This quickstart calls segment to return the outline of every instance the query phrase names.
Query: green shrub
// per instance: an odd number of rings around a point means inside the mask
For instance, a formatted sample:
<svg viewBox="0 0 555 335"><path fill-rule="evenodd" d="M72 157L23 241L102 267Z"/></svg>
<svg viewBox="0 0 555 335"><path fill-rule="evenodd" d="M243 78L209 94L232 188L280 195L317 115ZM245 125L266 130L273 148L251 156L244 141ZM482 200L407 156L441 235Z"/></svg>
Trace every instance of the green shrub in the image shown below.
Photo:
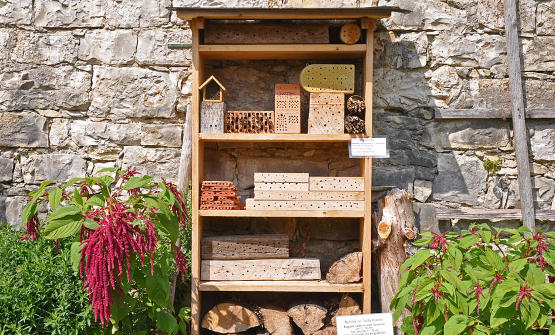
<svg viewBox="0 0 555 335"><path fill-rule="evenodd" d="M83 283L71 268L69 245L60 245L60 255L56 254L55 241L49 240L28 241L20 242L15 234L7 229L0 222L0 334L10 335L23 334L100 334L100 327L93 319L93 314L86 293L82 288Z"/></svg>

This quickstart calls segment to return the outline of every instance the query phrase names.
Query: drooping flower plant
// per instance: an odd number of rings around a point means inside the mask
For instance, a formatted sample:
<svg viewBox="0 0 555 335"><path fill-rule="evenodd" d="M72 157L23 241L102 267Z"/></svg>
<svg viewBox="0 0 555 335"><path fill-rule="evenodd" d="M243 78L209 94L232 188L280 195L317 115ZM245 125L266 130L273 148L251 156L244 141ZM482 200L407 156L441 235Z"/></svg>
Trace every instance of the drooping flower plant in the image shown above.
<svg viewBox="0 0 555 335"><path fill-rule="evenodd" d="M555 276L555 233L538 231L533 234L525 226L518 229L492 229L487 225L471 225L470 230L460 233L446 232L442 234L426 233L414 245L424 247L401 266L401 278L398 291L389 308L395 309L394 318L398 319L403 311L408 311L409 315L403 319L401 330L408 334L467 334L471 335L500 334L555 334L555 328L552 315L555 306L555 285L549 281Z"/></svg>
<svg viewBox="0 0 555 335"><path fill-rule="evenodd" d="M22 214L27 233L21 240L43 238L52 239L70 238L74 241L71 247L72 262L74 269L79 271L89 296L96 320L104 326L111 325L116 332L124 324L129 313L135 309L149 309L147 314L155 321L158 328L168 333L175 333L178 328L178 322L173 315L173 307L169 299L169 285L173 267L185 280L184 274L187 270L187 260L180 248L176 246L180 228L186 228L187 214L184 197L175 185L164 180L155 183L151 176L142 176L135 170L121 171L119 181L108 175L97 177L73 178L63 186L47 188L55 182L43 182L38 189L30 194L29 201ZM44 220L39 219L38 207L43 202L49 203L49 212ZM114 169L106 169L99 172L114 172ZM145 265L147 257L149 262Z"/></svg>

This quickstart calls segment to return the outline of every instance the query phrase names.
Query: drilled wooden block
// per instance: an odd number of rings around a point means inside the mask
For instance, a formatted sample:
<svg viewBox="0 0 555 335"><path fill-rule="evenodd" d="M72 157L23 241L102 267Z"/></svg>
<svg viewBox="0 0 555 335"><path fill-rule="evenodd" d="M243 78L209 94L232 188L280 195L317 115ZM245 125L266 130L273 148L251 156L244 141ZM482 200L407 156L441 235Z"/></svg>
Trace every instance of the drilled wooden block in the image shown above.
<svg viewBox="0 0 555 335"><path fill-rule="evenodd" d="M260 234L258 235L242 235L220 236L205 237L202 241L201 246L201 251L202 259L252 259L285 258L289 258L289 239L287 234Z"/></svg>
<svg viewBox="0 0 555 335"><path fill-rule="evenodd" d="M310 259L274 259L252 260L205 260L201 261L201 280L273 280L321 280L320 260L316 259Z"/></svg>
<svg viewBox="0 0 555 335"><path fill-rule="evenodd" d="M254 210L364 210L364 201L350 201L328 200L286 200L282 201L278 200L266 200L246 199L246 208Z"/></svg>
<svg viewBox="0 0 555 335"><path fill-rule="evenodd" d="M310 177L310 191L365 191L364 186L364 177Z"/></svg>
<svg viewBox="0 0 555 335"><path fill-rule="evenodd" d="M225 102L210 102L202 101L200 107L200 129L201 133L224 133L224 120L225 116L226 106Z"/></svg>
<svg viewBox="0 0 555 335"><path fill-rule="evenodd" d="M312 64L303 69L300 76L300 84L307 92L314 93L354 93L354 88L355 66L346 64Z"/></svg>
<svg viewBox="0 0 555 335"><path fill-rule="evenodd" d="M259 200L364 200L364 192L332 191L331 192L325 191L254 191L254 199Z"/></svg>
<svg viewBox="0 0 555 335"><path fill-rule="evenodd" d="M308 123L308 133L313 134L344 134L344 94L340 93L310 93L310 103Z"/></svg>
<svg viewBox="0 0 555 335"><path fill-rule="evenodd" d="M254 183L254 189L257 190L272 190L293 191L308 191L309 189L309 183L289 183L286 182L282 183Z"/></svg>
<svg viewBox="0 0 555 335"><path fill-rule="evenodd" d="M301 108L300 84L275 84L275 133L300 133L301 112Z"/></svg>
<svg viewBox="0 0 555 335"><path fill-rule="evenodd" d="M309 173L254 173L254 181L255 183L286 182L296 182L309 183Z"/></svg>
<svg viewBox="0 0 555 335"><path fill-rule="evenodd" d="M329 43L329 30L327 24L305 24L301 23L297 24L285 23L224 23L212 24L210 23L206 25L204 32L204 44L310 44L321 43L325 44Z"/></svg>
<svg viewBox="0 0 555 335"><path fill-rule="evenodd" d="M334 105L339 104L344 105L345 98L345 94L341 93L310 93L310 104L315 104Z"/></svg>
<svg viewBox="0 0 555 335"><path fill-rule="evenodd" d="M274 111L227 111L225 115L225 133L270 133L274 132Z"/></svg>

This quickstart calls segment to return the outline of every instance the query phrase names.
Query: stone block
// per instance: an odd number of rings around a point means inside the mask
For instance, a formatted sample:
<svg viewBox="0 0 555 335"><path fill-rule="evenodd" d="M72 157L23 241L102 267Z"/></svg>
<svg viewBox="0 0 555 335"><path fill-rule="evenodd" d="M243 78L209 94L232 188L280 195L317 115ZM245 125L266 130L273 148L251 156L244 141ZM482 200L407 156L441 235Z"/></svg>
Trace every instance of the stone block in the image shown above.
<svg viewBox="0 0 555 335"><path fill-rule="evenodd" d="M38 33L26 31L19 31L17 34L17 43L12 53L12 60L21 63L26 63L50 65L58 64L63 62L70 63L74 63L77 59L78 40L70 31L65 31L50 33Z"/></svg>
<svg viewBox="0 0 555 335"><path fill-rule="evenodd" d="M16 230L20 230L25 228L22 223L22 219L21 214L27 202L27 196L16 196L12 197L5 197L5 210L4 215L7 224L11 229ZM2 213L0 212L0 218L2 217ZM0 210L1 212L1 203L0 205Z"/></svg>
<svg viewBox="0 0 555 335"><path fill-rule="evenodd" d="M555 70L555 59L553 56L555 53L555 36L539 36L529 40L522 40L522 46L523 50L522 52L524 66L523 71L554 72ZM555 35L555 29L551 32ZM555 13L552 12L552 16L555 16ZM551 10L555 12L555 9Z"/></svg>
<svg viewBox="0 0 555 335"><path fill-rule="evenodd" d="M7 147L48 147L48 128L47 119L37 114L24 112L20 113L0 113L0 146Z"/></svg>
<svg viewBox="0 0 555 335"><path fill-rule="evenodd" d="M555 196L555 180L544 177L538 176L533 178L532 179L532 184L534 200L538 208L547 209L551 209L551 205Z"/></svg>
<svg viewBox="0 0 555 335"><path fill-rule="evenodd" d="M427 62L427 56L428 40L426 32L420 32L396 34L393 32L380 32L375 34L375 49L374 66L379 67L408 68L420 68L426 66Z"/></svg>
<svg viewBox="0 0 555 335"><path fill-rule="evenodd" d="M442 153L438 154L438 173L433 184L433 194L432 196L434 200L441 200L472 205L480 205L480 196L486 189L487 172L484 168L481 160L476 157L452 152L454 153Z"/></svg>
<svg viewBox="0 0 555 335"><path fill-rule="evenodd" d="M191 43L191 31L182 29L160 29L158 30L151 30L141 31L138 36L137 53L136 57L139 64L152 65L189 65L191 58L191 49L172 49L168 48L168 43Z"/></svg>
<svg viewBox="0 0 555 335"><path fill-rule="evenodd" d="M147 117L170 118L175 116L174 106L177 98L177 83L179 74L174 72L161 72L143 68L132 67L122 68L99 66L95 66L93 70L93 77L92 100L88 113L92 118L106 118L118 120Z"/></svg>
<svg viewBox="0 0 555 335"><path fill-rule="evenodd" d="M0 24L5 25L27 25L31 24L33 13L32 14L33 4L33 0L5 0L0 7Z"/></svg>
<svg viewBox="0 0 555 335"><path fill-rule="evenodd" d="M436 210L433 204L427 204L413 203L413 209L415 213L415 217L417 225L419 228L419 232L422 233L427 232L440 233L439 224L436 215Z"/></svg>
<svg viewBox="0 0 555 335"><path fill-rule="evenodd" d="M6 28L4 29L0 29L0 47L3 52L0 53L0 69L4 69L4 64L12 59L12 54L17 44L17 32L13 29ZM10 64L5 64L8 65Z"/></svg>
<svg viewBox="0 0 555 335"><path fill-rule="evenodd" d="M172 5L172 0L143 0L140 21L140 27L151 27L164 25L169 23L171 11L167 9ZM227 7L229 5L224 5Z"/></svg>
<svg viewBox="0 0 555 335"><path fill-rule="evenodd" d="M479 34L467 34L463 35L455 34L451 31L447 31L441 33L435 37L430 49L431 61L432 66L442 65L463 66L487 68L497 64L504 64L506 61L506 55L505 38L499 35Z"/></svg>
<svg viewBox="0 0 555 335"><path fill-rule="evenodd" d="M466 26L470 15L466 10L452 6L447 3L436 0L413 1L411 0L378 0L378 6L396 6L412 11L408 13L392 13L391 17L381 21L388 30L448 30L452 31L456 29L459 30Z"/></svg>
<svg viewBox="0 0 555 335"><path fill-rule="evenodd" d="M174 148L169 149L155 148L145 148L138 146L130 146L123 149L122 169L128 169L132 168L136 169L140 172L146 174L159 178L163 177L168 181L176 182L179 164L180 154L180 149Z"/></svg>
<svg viewBox="0 0 555 335"><path fill-rule="evenodd" d="M406 190L413 193L414 182L415 178L415 167L407 167L390 166L386 167L377 168L373 169L372 178L372 186L394 186L401 189Z"/></svg>
<svg viewBox="0 0 555 335"><path fill-rule="evenodd" d="M537 7L536 28L536 33L539 35L553 35L555 30L555 17L554 12L555 4L555 0L552 0L547 2L539 3Z"/></svg>
<svg viewBox="0 0 555 335"><path fill-rule="evenodd" d="M42 155L38 154L34 154L21 158L23 177L26 184L38 184L46 180L56 180L63 183L73 177L81 177L85 175L86 169L86 161L78 155L74 154L46 154Z"/></svg>
<svg viewBox="0 0 555 335"><path fill-rule="evenodd" d="M30 109L58 109L73 110L86 109L90 103L89 93L91 86L91 73L72 66L61 66L57 67L43 66L38 67L21 70L11 71L0 73L0 111L12 111Z"/></svg>
<svg viewBox="0 0 555 335"><path fill-rule="evenodd" d="M432 192L432 187L433 185L431 181L417 179L415 180L414 181L414 190L413 194L415 199L421 202L426 202L430 196Z"/></svg>
<svg viewBox="0 0 555 335"><path fill-rule="evenodd" d="M64 27L70 27L74 28L81 27L91 28L96 27L102 27L104 23L105 11L104 0L92 0L83 2L79 1L51 0L36 0L34 3L34 22L36 26L53 28Z"/></svg>
<svg viewBox="0 0 555 335"><path fill-rule="evenodd" d="M69 138L69 120L65 119L56 119L51 122L51 125L49 135L50 145L54 147L62 146L66 145Z"/></svg>
<svg viewBox="0 0 555 335"><path fill-rule="evenodd" d="M86 33L84 37L80 39L79 50L79 59L96 64L128 64L133 63L137 45L137 34L131 30L93 30Z"/></svg>
<svg viewBox="0 0 555 335"><path fill-rule="evenodd" d="M373 93L374 99L374 107L387 108L397 108L405 110L411 110L420 107L427 107L431 104L429 95L430 91L424 71L420 70L406 71L402 71L393 69L381 68L374 68L374 89Z"/></svg>
<svg viewBox="0 0 555 335"><path fill-rule="evenodd" d="M493 120L489 121L464 121L458 120L456 121L440 121L431 123L426 126L421 143L425 146L439 150L444 149L490 149L510 147L511 143L509 133L509 124L505 122Z"/></svg>
<svg viewBox="0 0 555 335"><path fill-rule="evenodd" d="M165 125L163 124L141 124L141 145L146 146L176 147L181 147L182 141L182 125L174 124Z"/></svg>
<svg viewBox="0 0 555 335"><path fill-rule="evenodd" d="M77 146L94 146L108 142L123 145L138 145L141 141L141 128L140 124L134 123L120 124L105 122L95 122L89 121L77 120L71 123L71 128L70 132L71 138Z"/></svg>
<svg viewBox="0 0 555 335"><path fill-rule="evenodd" d="M13 177L13 169L14 165L13 163L13 159L4 158L0 158L0 182L8 182L12 181Z"/></svg>
<svg viewBox="0 0 555 335"><path fill-rule="evenodd" d="M538 124L531 124L530 127L535 130L530 140L531 150L533 156L535 160L546 161L555 161L555 125L546 123L547 124Z"/></svg>

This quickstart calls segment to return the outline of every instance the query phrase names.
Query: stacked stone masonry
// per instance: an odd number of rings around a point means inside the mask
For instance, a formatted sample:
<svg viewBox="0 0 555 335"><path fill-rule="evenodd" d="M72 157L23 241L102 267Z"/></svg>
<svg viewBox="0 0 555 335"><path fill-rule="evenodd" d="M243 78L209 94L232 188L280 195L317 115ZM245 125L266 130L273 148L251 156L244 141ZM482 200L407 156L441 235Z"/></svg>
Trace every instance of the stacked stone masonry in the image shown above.
<svg viewBox="0 0 555 335"><path fill-rule="evenodd" d="M116 1L6 0L0 9L0 219L15 227L21 226L19 216L28 192L45 179L60 179L94 172L109 166L121 168L135 167L146 173L171 179L176 177L186 109L191 97L190 67L191 55L189 49L168 49L167 43L191 43L191 33L186 22L180 21L168 6L212 6L309 7L394 5L411 10L410 14L397 14L378 22L375 36L374 79L374 134L388 136L391 147L391 159L374 160L374 185L395 185L413 192L418 203L496 208L519 208L517 174L510 122L501 120L441 121L433 119L435 109L495 108L510 111L502 0L357 0L231 0L124 0ZM289 172L308 172L312 175L333 176L358 175L359 162L336 157L347 157L346 146L334 144L325 147L309 144L303 147L271 144L215 144L207 147L207 180L229 180L235 182L243 199L253 195L253 173L284 167ZM555 97L555 0L520 0L520 12L525 86L528 108L554 108ZM296 73L289 68L301 69L307 62L258 61L213 63L213 72L221 75L230 91L228 103L231 109L250 110L273 110L273 83L297 82ZM529 121L534 194L538 208L555 210L555 123L554 119ZM501 159L501 171L492 174L484 168L483 161ZM307 97L303 96L302 110L308 110ZM268 92L267 96L256 95L261 91Z"/></svg>

